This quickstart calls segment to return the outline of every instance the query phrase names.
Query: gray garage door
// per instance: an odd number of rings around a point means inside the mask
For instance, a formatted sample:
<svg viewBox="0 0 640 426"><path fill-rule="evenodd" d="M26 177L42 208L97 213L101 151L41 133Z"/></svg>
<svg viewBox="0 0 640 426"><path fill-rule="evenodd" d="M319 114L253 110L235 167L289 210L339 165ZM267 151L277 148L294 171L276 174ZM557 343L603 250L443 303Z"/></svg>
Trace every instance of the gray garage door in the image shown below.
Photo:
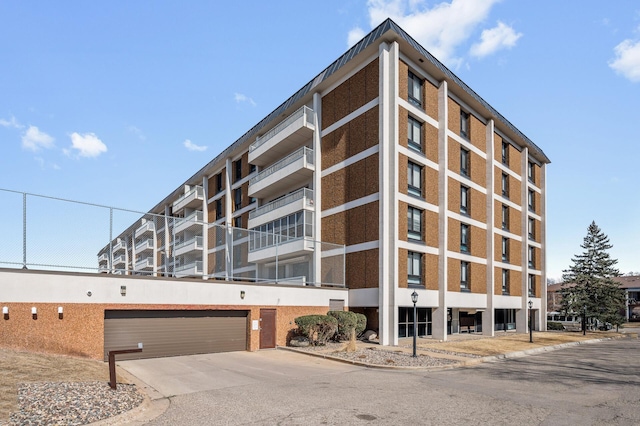
<svg viewBox="0 0 640 426"><path fill-rule="evenodd" d="M139 353L118 355L117 360L135 359L235 351L243 351L247 349L247 311L227 311L205 310L186 311L164 310L106 310L105 314L104 331L104 359L107 360L108 351L115 350L137 348L139 342L143 343L143 351Z"/></svg>

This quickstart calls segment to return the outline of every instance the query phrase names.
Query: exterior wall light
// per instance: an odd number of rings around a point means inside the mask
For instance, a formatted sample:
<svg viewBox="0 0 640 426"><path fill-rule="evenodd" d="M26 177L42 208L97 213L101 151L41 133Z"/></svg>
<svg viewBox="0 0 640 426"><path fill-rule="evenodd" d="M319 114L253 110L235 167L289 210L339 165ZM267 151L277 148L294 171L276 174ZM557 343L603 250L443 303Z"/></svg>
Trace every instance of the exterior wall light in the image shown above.
<svg viewBox="0 0 640 426"><path fill-rule="evenodd" d="M36 307L32 307L31 309L32 319L36 320L37 318L37 309Z"/></svg>
<svg viewBox="0 0 640 426"><path fill-rule="evenodd" d="M244 299L245 297L245 291L243 290L241 290L240 295L241 299Z"/></svg>
<svg viewBox="0 0 640 426"><path fill-rule="evenodd" d="M121 296L126 296L126 286L122 285L121 287L120 285L120 292Z"/></svg>
<svg viewBox="0 0 640 426"><path fill-rule="evenodd" d="M8 306L4 306L2 309L3 316L5 320L8 320L9 318L9 310Z"/></svg>
<svg viewBox="0 0 640 426"><path fill-rule="evenodd" d="M58 308L58 317L59 319L63 319L63 308L64 307L60 306Z"/></svg>

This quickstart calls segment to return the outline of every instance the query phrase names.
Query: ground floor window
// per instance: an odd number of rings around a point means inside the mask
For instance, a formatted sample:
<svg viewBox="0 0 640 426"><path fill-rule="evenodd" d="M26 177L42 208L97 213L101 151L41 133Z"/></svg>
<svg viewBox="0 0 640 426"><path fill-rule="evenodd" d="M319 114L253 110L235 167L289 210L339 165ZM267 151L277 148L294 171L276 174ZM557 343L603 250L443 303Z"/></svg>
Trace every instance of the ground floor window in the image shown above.
<svg viewBox="0 0 640 426"><path fill-rule="evenodd" d="M516 327L516 316L515 309L495 309L495 331L501 331L514 330Z"/></svg>
<svg viewBox="0 0 640 426"><path fill-rule="evenodd" d="M398 307L398 337L400 338L413 336L414 322L414 307ZM417 308L417 335L421 336L432 335L432 312L431 308Z"/></svg>

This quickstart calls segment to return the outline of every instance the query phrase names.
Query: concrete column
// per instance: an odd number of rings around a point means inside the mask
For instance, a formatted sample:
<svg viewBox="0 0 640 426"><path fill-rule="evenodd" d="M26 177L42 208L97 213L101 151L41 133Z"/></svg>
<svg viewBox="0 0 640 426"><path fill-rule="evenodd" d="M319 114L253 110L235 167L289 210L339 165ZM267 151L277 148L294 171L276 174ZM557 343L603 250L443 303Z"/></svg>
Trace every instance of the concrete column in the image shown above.
<svg viewBox="0 0 640 426"><path fill-rule="evenodd" d="M231 158L227 158L225 166L225 192L224 197L225 223L226 227L225 236L225 280L230 280L233 264L232 228L230 222L232 218L232 208L231 208L233 200L232 190L231 186L233 177L232 162Z"/></svg>
<svg viewBox="0 0 640 426"><path fill-rule="evenodd" d="M447 291L448 275L447 246L448 224L447 218L448 206L448 179L447 175L448 165L448 139L447 135L448 127L448 85L446 81L442 81L438 90L438 112L439 116L438 145L439 173L438 192L439 214L439 227L438 244L439 249L438 270L438 283L439 287L438 304L432 312L432 335L434 339L447 340Z"/></svg>
<svg viewBox="0 0 640 426"><path fill-rule="evenodd" d="M540 209L541 223L541 234L540 239L541 247L541 301L539 313L540 317L539 323L541 330L546 331L547 327L547 290L546 279L547 281L546 264L547 253L546 244L546 168L546 164L542 162L540 175L541 203Z"/></svg>
<svg viewBox="0 0 640 426"><path fill-rule="evenodd" d="M482 314L482 331L484 335L490 336L494 336L495 332L495 320L494 301L495 293L494 289L495 281L494 252L494 243L495 239L494 232L495 208L495 175L494 156L495 152L494 139L494 122L492 118L487 122L486 129L486 181L487 195L486 199L487 219L486 223L487 227L486 235L487 253L486 289L487 303L486 309Z"/></svg>
<svg viewBox="0 0 640 426"><path fill-rule="evenodd" d="M529 331L527 326L529 317L528 304L529 299L528 292L528 277L529 273L528 262L528 185L527 171L528 159L528 148L524 146L521 156L521 166L520 170L521 180L521 198L522 216L521 214L522 242L521 246L522 271L521 288L522 288L521 309L516 314L516 331L519 333L526 333Z"/></svg>
<svg viewBox="0 0 640 426"><path fill-rule="evenodd" d="M321 158L321 115L322 99L320 94L317 92L313 94L314 124L315 129L313 137L314 165L313 189L314 193L314 221L313 228L314 248L312 274L315 286L320 286L322 282L322 246L320 242L322 241L321 215L322 211L322 196L321 173L322 169Z"/></svg>
<svg viewBox="0 0 640 426"><path fill-rule="evenodd" d="M208 201L209 197L208 188L208 180L207 176L203 176L202 181L203 191L204 195L202 204L203 220L202 230L203 246L203 279L208 279L208 252L209 248L208 239L208 220L205 219L205 215L208 210Z"/></svg>

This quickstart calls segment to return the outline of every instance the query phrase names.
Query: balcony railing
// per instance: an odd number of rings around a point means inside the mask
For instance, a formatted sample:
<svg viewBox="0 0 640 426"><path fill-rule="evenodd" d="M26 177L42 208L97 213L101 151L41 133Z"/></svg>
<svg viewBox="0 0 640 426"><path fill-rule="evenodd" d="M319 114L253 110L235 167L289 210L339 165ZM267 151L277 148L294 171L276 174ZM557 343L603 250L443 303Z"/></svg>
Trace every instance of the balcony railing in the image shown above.
<svg viewBox="0 0 640 426"><path fill-rule="evenodd" d="M103 253L98 257L98 261L99 263L106 262L109 260L109 257L107 253Z"/></svg>
<svg viewBox="0 0 640 426"><path fill-rule="evenodd" d="M141 252L147 250L152 250L154 247L153 239L149 238L141 241L137 243L135 247L136 251L137 252Z"/></svg>
<svg viewBox="0 0 640 426"><path fill-rule="evenodd" d="M120 241L114 245L113 246L113 252L115 253L122 250L126 250L126 244L123 240Z"/></svg>
<svg viewBox="0 0 640 426"><path fill-rule="evenodd" d="M153 268L153 259L152 257L149 257L138 260L135 264L135 269L137 270L148 269Z"/></svg>
<svg viewBox="0 0 640 426"><path fill-rule="evenodd" d="M153 232L155 229L155 224L152 222L148 221L146 222L136 229L136 236L139 236L145 233L149 232Z"/></svg>
<svg viewBox="0 0 640 426"><path fill-rule="evenodd" d="M313 190L306 188L302 188L294 192L264 205L254 210L249 213L249 220L253 219L270 212L294 202L304 199L308 206L312 206L314 202L313 197Z"/></svg>
<svg viewBox="0 0 640 426"><path fill-rule="evenodd" d="M258 148L276 135L287 127L296 120L304 116L305 118L305 122L310 125L313 125L313 110L305 106L296 111L269 131L257 139L249 148L249 152L251 152Z"/></svg>
<svg viewBox="0 0 640 426"><path fill-rule="evenodd" d="M175 275L180 276L194 275L203 273L203 261L195 261L190 263L176 267L175 271Z"/></svg>
<svg viewBox="0 0 640 426"><path fill-rule="evenodd" d="M175 221L174 232L177 233L196 225L202 225L204 222L204 216L202 211L198 210L193 212L187 216L183 218L176 218Z"/></svg>
<svg viewBox="0 0 640 426"><path fill-rule="evenodd" d="M173 204L174 211L180 210L190 203L190 201L195 200L204 200L204 188L201 186L195 186L192 188L183 195L176 200Z"/></svg>
<svg viewBox="0 0 640 426"><path fill-rule="evenodd" d="M314 151L307 147L302 147L286 157L271 166L267 168L262 170L259 174L250 179L250 185L255 184L268 177L292 163L306 156L307 163L313 165L314 163Z"/></svg>
<svg viewBox="0 0 640 426"><path fill-rule="evenodd" d="M113 265L123 264L126 263L126 259L125 255L122 255L114 257L113 261Z"/></svg>
<svg viewBox="0 0 640 426"><path fill-rule="evenodd" d="M181 249L190 245L192 245L196 249L202 249L203 247L203 237L201 236L197 236L195 237L190 239L186 241L180 243L176 245L174 249L176 252Z"/></svg>

